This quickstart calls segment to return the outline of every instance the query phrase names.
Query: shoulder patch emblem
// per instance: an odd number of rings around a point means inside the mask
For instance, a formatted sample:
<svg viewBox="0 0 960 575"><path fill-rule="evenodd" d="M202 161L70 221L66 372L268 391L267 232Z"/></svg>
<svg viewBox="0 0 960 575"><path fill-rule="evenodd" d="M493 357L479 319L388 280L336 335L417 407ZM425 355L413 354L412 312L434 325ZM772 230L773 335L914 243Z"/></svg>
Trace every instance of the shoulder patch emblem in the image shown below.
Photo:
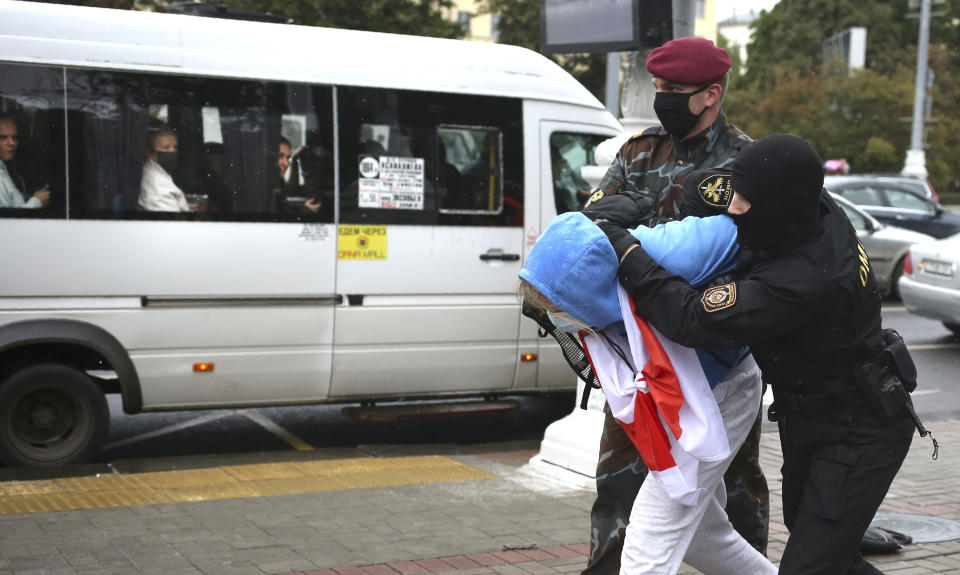
<svg viewBox="0 0 960 575"><path fill-rule="evenodd" d="M641 131L635 134L628 139L628 141L632 141L640 138L646 136L657 136L666 134L666 133L661 126L652 126Z"/></svg>
<svg viewBox="0 0 960 575"><path fill-rule="evenodd" d="M706 312L713 312L732 307L736 302L737 298L736 283L729 283L723 285L710 288L705 291L701 299L701 301Z"/></svg>
<svg viewBox="0 0 960 575"><path fill-rule="evenodd" d="M590 205L598 201L604 197L604 192L599 190L592 194L588 201L585 205L585 207Z"/></svg>
<svg viewBox="0 0 960 575"><path fill-rule="evenodd" d="M712 207L726 208L729 204L733 194L732 179L729 174L712 174L698 183L698 193L703 202Z"/></svg>

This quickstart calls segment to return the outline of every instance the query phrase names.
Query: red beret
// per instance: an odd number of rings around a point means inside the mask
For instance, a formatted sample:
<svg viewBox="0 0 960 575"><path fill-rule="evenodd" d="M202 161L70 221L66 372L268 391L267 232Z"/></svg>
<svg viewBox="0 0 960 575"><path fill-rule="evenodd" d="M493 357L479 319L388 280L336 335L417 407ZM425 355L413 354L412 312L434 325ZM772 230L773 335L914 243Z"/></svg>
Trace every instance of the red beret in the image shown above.
<svg viewBox="0 0 960 575"><path fill-rule="evenodd" d="M646 62L646 68L653 76L679 84L699 85L722 77L731 68L731 61L727 52L707 39L696 37L685 37L669 41L651 51Z"/></svg>

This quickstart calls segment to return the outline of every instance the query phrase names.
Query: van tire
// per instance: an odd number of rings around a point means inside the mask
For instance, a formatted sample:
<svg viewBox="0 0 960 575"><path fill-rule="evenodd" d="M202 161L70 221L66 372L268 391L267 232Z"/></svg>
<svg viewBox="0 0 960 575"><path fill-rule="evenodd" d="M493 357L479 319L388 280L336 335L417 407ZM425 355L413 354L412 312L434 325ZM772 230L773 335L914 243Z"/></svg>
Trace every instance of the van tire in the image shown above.
<svg viewBox="0 0 960 575"><path fill-rule="evenodd" d="M0 384L0 462L7 466L32 466L45 467L87 462L98 452L109 431L109 410L105 396L89 376L79 369L65 365L48 363L30 366L16 372Z"/></svg>

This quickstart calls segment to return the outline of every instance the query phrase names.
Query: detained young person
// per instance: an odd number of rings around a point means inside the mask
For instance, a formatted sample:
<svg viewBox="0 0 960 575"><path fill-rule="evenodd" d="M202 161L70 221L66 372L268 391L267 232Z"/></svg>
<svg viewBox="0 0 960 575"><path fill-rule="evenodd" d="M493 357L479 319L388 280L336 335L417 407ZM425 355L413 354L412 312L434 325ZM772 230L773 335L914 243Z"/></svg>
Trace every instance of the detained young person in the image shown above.
<svg viewBox="0 0 960 575"><path fill-rule="evenodd" d="M637 448L652 473L634 500L621 561L621 574L675 574L683 561L709 575L776 574L776 568L733 529L723 508L727 499L722 476L752 427L762 398L756 364L745 348L720 350L687 348L670 341L634 314L635 304L617 282L618 257L603 231L582 213L567 213L556 218L538 240L520 273L522 294L526 302L545 309L556 326L580 337L613 414ZM726 214L707 217L690 217L651 228L642 227L631 231L655 260L693 285L707 285L716 277L732 270L739 258L735 224ZM690 175L684 193L691 211L702 215L721 213L721 209L707 207L699 197L701 186L715 192L730 176L710 171Z"/></svg>

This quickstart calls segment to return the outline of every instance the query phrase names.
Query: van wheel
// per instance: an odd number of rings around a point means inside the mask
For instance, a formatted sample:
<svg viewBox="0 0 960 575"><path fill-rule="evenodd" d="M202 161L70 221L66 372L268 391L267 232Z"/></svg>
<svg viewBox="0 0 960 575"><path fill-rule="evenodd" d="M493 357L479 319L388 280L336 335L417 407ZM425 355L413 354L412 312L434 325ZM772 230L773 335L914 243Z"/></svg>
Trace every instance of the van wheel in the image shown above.
<svg viewBox="0 0 960 575"><path fill-rule="evenodd" d="M960 323L942 322L945 327L952 332L955 336L960 336Z"/></svg>
<svg viewBox="0 0 960 575"><path fill-rule="evenodd" d="M23 369L13 374L0 385L0 462L8 466L55 466L89 461L99 450L109 428L109 411L105 397L90 377L78 369L58 364L40 364Z"/></svg>

